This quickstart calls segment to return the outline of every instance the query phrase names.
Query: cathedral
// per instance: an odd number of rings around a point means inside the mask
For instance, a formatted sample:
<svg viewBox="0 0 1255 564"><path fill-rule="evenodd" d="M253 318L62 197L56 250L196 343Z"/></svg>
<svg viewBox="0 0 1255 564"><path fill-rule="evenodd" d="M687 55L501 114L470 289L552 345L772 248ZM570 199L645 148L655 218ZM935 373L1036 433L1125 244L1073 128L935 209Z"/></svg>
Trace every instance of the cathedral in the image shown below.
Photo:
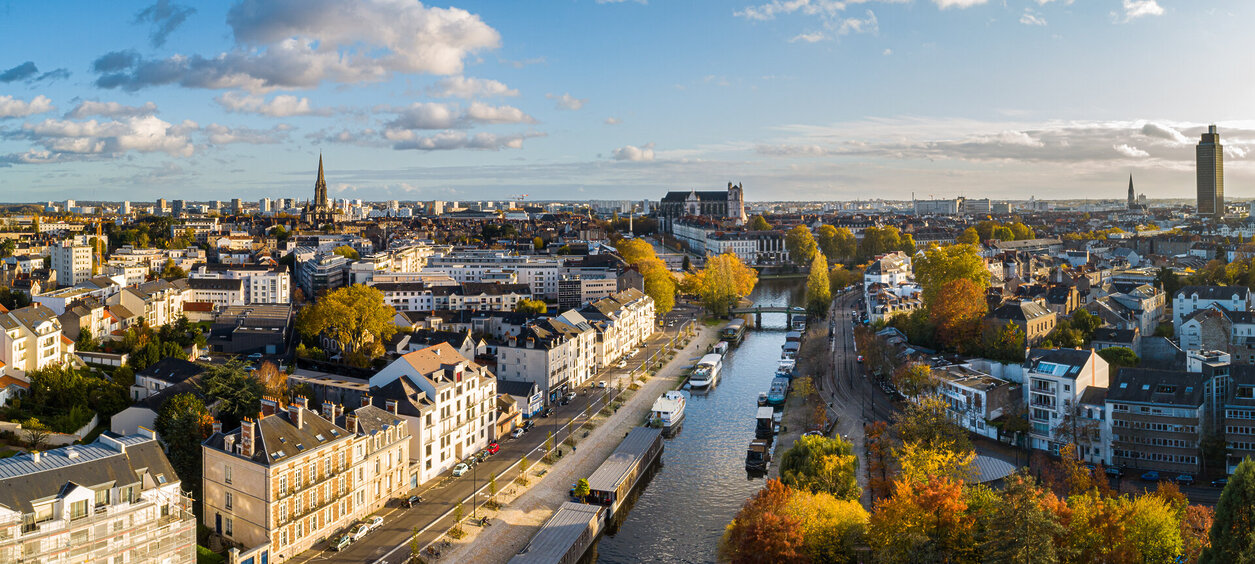
<svg viewBox="0 0 1255 564"><path fill-rule="evenodd" d="M1129 210L1142 211L1146 211L1146 206L1136 197L1134 188L1132 175L1130 175L1128 188L1127 201L1127 207Z"/></svg>
<svg viewBox="0 0 1255 564"><path fill-rule="evenodd" d="M688 192L678 191L668 192L659 203L658 215L665 225L672 220L687 216L694 216L741 225L746 224L743 189L741 185L729 182L726 191L700 191L692 190Z"/></svg>
<svg viewBox="0 0 1255 564"><path fill-rule="evenodd" d="M328 223L334 223L343 219L342 212L333 207L327 195L327 187L324 175L322 156L320 155L319 160L317 178L314 189L314 198L304 207L303 220L307 223L313 225L320 225Z"/></svg>

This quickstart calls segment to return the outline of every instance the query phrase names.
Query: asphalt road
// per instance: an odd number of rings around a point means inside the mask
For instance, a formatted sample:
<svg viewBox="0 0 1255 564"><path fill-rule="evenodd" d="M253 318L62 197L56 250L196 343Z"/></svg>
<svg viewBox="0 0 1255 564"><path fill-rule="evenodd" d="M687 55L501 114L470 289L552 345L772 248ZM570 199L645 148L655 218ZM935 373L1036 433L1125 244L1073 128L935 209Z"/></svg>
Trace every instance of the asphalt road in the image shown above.
<svg viewBox="0 0 1255 564"><path fill-rule="evenodd" d="M683 320L671 327L665 327L630 361L627 369L610 368L589 381L607 380L607 388L586 387L578 389L578 396L567 406L555 406L553 414L547 418L535 417L535 427L518 439L500 439L500 451L461 477L454 477L447 473L408 493L420 495L424 501L415 507L407 509L395 502L375 513L384 517L385 524L342 552L330 551L325 542L294 558L292 562L369 562L395 564L407 561L410 555L409 541L417 528L420 545L424 547L438 540L453 523L452 513L458 502L462 501L467 522L463 526L473 526L469 522L474 513L469 499L473 492L479 492L479 504L486 500L489 477L497 474L498 491L506 491L518 475L518 463L525 454L533 465L543 457L543 447L549 432L554 434L554 446L560 446L574 429L579 439L584 432L578 428L598 412L616 393L615 384L622 378L627 378L632 369L664 346L682 328ZM561 446L564 452L570 447ZM689 317L676 317L685 320Z"/></svg>

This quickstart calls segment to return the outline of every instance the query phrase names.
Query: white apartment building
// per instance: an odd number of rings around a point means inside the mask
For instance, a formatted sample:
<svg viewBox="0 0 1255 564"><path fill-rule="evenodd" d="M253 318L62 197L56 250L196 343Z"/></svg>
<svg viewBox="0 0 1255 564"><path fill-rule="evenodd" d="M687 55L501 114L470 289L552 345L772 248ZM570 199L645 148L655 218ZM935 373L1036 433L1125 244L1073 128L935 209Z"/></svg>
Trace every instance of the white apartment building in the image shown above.
<svg viewBox="0 0 1255 564"><path fill-rule="evenodd" d="M159 327L177 320L183 314L183 304L185 295L184 288L162 279L127 288L105 300L108 306L121 306L128 311L145 320L149 327Z"/></svg>
<svg viewBox="0 0 1255 564"><path fill-rule="evenodd" d="M1028 407L1028 417L1031 427L1029 434L1032 448L1049 451L1056 454L1061 446L1069 441L1060 437L1057 428L1069 418L1080 417L1083 412L1080 406L1082 398L1090 387L1106 389L1109 384L1109 364L1092 349L1030 349L1024 363L1024 386Z"/></svg>
<svg viewBox="0 0 1255 564"><path fill-rule="evenodd" d="M218 428L203 444L203 522L209 529L255 553L266 553L261 561L282 562L296 556L408 491L409 429L397 415L370 405L347 411L333 404L325 404L322 412L310 410L304 398L300 398L285 407L273 398L263 398L260 418L244 420L239 428L225 434Z"/></svg>
<svg viewBox="0 0 1255 564"><path fill-rule="evenodd" d="M580 309L579 313L596 330L596 342L595 346L596 370L604 369L617 361L636 347L644 343L656 330L654 303L650 297L635 289L629 289L591 303Z"/></svg>
<svg viewBox="0 0 1255 564"><path fill-rule="evenodd" d="M56 273L57 284L61 287L70 287L78 284L92 277L92 247L85 245L75 245L68 242L63 243L49 247L52 270Z"/></svg>
<svg viewBox="0 0 1255 564"><path fill-rule="evenodd" d="M468 359L447 343L440 343L404 355L370 378L371 390L380 398L385 398L390 407L400 404L398 413L408 421L411 436L410 452L415 461L416 473L415 486L426 482L448 470L468 456L486 447L490 441L495 440L494 425L496 414L497 379L485 368Z"/></svg>
<svg viewBox="0 0 1255 564"><path fill-rule="evenodd" d="M998 439L998 429L990 423L1021 404L1023 400L1019 386L975 369L969 365L952 365L933 369L932 373L936 388L935 395L947 403L949 417L960 426L974 433L993 439Z"/></svg>
<svg viewBox="0 0 1255 564"><path fill-rule="evenodd" d="M90 562L117 564L155 562L173 564L194 564L196 560L196 523L191 500L181 492L180 481L151 430L142 429L140 433L116 438L103 434L92 444L69 446L42 452L23 453L0 461L0 562L75 563Z"/></svg>
<svg viewBox="0 0 1255 564"><path fill-rule="evenodd" d="M547 395L547 403L556 401L559 396L589 380L596 372L597 364L596 330L577 311L568 311L558 317L540 320L525 326L518 336L508 336L506 344L498 347L497 368L498 377L504 380L535 382Z"/></svg>
<svg viewBox="0 0 1255 564"><path fill-rule="evenodd" d="M47 307L34 304L16 310L0 312L0 361L8 371L26 372L62 363L78 365L82 362L74 355L74 342L63 336L60 321L54 311Z"/></svg>
<svg viewBox="0 0 1255 564"><path fill-rule="evenodd" d="M1251 298L1249 289L1244 286L1186 286L1177 291L1173 299L1173 323L1174 331L1179 334L1182 322L1195 311L1206 308L1213 304L1219 305L1229 311L1246 311L1250 309Z"/></svg>
<svg viewBox="0 0 1255 564"><path fill-rule="evenodd" d="M367 284L374 278L377 273L412 273L421 271L426 265L428 258L434 253L434 249L428 245L418 244L408 244L391 248L381 252L364 255L357 261L350 265L350 279L352 284Z"/></svg>
<svg viewBox="0 0 1255 564"><path fill-rule="evenodd" d="M188 290L185 294L185 302L209 303L218 308L223 308L235 305L244 305L243 281L236 279L222 279L192 278L187 280Z"/></svg>
<svg viewBox="0 0 1255 564"><path fill-rule="evenodd" d="M188 279L215 279L238 280L242 281L243 303L248 304L291 304L291 276L285 266L273 267L261 265L240 265L198 264L188 272Z"/></svg>
<svg viewBox="0 0 1255 564"><path fill-rule="evenodd" d="M530 285L533 295L547 299L557 299L559 292L558 283L563 273L563 260L554 258L512 255L499 251L461 251L446 255L429 257L427 265L421 272L442 273L447 274L459 283L483 281L486 275L503 271L514 271L518 283Z"/></svg>

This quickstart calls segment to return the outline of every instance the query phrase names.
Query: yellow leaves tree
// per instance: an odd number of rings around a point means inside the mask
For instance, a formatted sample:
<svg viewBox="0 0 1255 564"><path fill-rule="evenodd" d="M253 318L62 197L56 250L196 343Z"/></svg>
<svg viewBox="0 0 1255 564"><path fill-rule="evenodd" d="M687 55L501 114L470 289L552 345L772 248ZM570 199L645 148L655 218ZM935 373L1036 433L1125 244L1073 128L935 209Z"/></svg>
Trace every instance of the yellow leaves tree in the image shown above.
<svg viewBox="0 0 1255 564"><path fill-rule="evenodd" d="M924 256L916 259L913 265L916 278L922 288L922 297L926 306L931 308L943 298L945 285L953 280L966 279L974 282L981 291L988 287L990 274L983 259L973 245L960 244L943 247L934 245L924 252Z"/></svg>
<svg viewBox="0 0 1255 564"><path fill-rule="evenodd" d="M736 305L741 298L747 296L753 289L757 282L757 272L743 263L735 254L726 253L709 257L704 268L693 275L692 286L708 311L718 315L726 315L730 309Z"/></svg>
<svg viewBox="0 0 1255 564"><path fill-rule="evenodd" d="M616 248L623 259L630 264L635 266L644 278L644 292L654 300L656 314L664 315L673 309L675 304L675 295L678 285L675 278L670 272L663 261L657 257L655 250L651 244L642 239L621 240Z"/></svg>
<svg viewBox="0 0 1255 564"><path fill-rule="evenodd" d="M974 478L974 468L972 464L976 455L974 451L964 451L953 449L953 442L944 440L932 446L927 445L920 441L910 441L902 444L895 452L900 470L900 479L916 482L924 482L934 478L943 478L955 481L965 482Z"/></svg>
<svg viewBox="0 0 1255 564"><path fill-rule="evenodd" d="M804 551L812 562L834 562L853 561L857 547L863 544L869 517L868 513L857 500L840 500L825 492L813 493L795 489L781 511L801 524Z"/></svg>
<svg viewBox="0 0 1255 564"><path fill-rule="evenodd" d="M252 375L261 382L266 396L277 398L286 398L288 388L287 381L287 375L278 369L277 365L270 361L262 362Z"/></svg>
<svg viewBox="0 0 1255 564"><path fill-rule="evenodd" d="M397 328L392 321L396 311L383 302L383 294L376 288L357 284L337 289L325 295L314 304L303 309L297 320L297 329L309 339L325 334L339 343L348 362L357 366L365 366L383 352L382 344L396 332Z"/></svg>
<svg viewBox="0 0 1255 564"><path fill-rule="evenodd" d="M913 482L903 479L896 481L893 496L879 500L869 520L868 541L879 562L956 562L965 560L973 545L973 521L967 514L968 507L961 482L941 478L925 482Z"/></svg>
<svg viewBox="0 0 1255 564"><path fill-rule="evenodd" d="M828 272L828 266L824 254L815 252L812 260L806 286L806 309L810 315L825 317L832 302L832 296Z"/></svg>

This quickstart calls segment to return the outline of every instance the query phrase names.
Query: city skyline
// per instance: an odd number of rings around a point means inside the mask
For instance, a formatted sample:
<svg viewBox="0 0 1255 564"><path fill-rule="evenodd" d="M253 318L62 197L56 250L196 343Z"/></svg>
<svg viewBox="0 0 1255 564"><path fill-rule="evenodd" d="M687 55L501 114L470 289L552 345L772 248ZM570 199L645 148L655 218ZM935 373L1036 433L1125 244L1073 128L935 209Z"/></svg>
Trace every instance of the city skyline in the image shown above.
<svg viewBox="0 0 1255 564"><path fill-rule="evenodd" d="M1249 52L1253 42L1238 26L1255 14L1255 6L1221 1L1201 10L1169 0L1114 0L1106 2L941 0L846 2L823 0L655 3L598 0L542 9L494 1L434 5L378 0L344 6L334 2L237 2L219 5L137 2L56 9L19 3L2 7L9 27L0 64L0 187L6 201L187 199L196 201L309 196L317 154L325 155L329 197L370 200L508 200L523 192L531 199L656 199L668 190L716 190L729 180L744 184L747 200L904 199L960 196L1002 199L1120 198L1129 173L1147 198L1187 198L1195 192L1195 142L1215 122L1224 141L1228 192L1240 199L1255 178L1246 156L1255 141L1255 123L1242 96L1248 81L1222 58L1195 58L1200 41L1216 52ZM71 44L60 39L77 35L94 39Z"/></svg>

